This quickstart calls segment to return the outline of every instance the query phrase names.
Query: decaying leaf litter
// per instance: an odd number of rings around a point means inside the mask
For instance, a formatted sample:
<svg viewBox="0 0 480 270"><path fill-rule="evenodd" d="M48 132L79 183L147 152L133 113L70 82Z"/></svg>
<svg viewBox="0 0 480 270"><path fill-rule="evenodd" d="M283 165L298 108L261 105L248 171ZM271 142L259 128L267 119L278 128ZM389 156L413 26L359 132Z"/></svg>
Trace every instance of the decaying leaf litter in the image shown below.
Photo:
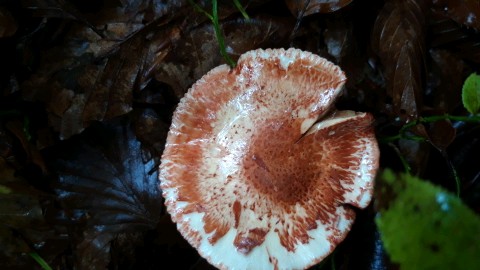
<svg viewBox="0 0 480 270"><path fill-rule="evenodd" d="M189 86L210 69L224 62L211 21L188 1L90 1L3 1L0 7L0 48L2 72L0 76L0 137L1 171L0 195L2 199L1 264L7 268L30 269L39 265L31 254L36 254L53 268L161 268L172 264L178 269L209 269L209 265L182 239L165 213L157 184L157 169L173 110ZM339 65L346 73L348 80L343 96L337 104L337 108L371 112L375 116L377 137L381 142L381 167L410 173L460 196L463 203L479 214L480 168L476 154L480 149L478 122L473 112L463 107L462 87L469 74L479 73L480 49L478 20L480 9L477 1L360 1L264 1L240 1L250 19L244 17L232 1L219 2L219 21L228 54L235 61L243 52L257 48L294 47L313 52ZM358 212L358 218L348 237L329 258L315 268L391 269L403 264L384 249L375 219L395 195L379 193L369 208ZM211 2L194 1L207 11L211 11ZM378 181L378 190L382 190L383 181Z"/></svg>

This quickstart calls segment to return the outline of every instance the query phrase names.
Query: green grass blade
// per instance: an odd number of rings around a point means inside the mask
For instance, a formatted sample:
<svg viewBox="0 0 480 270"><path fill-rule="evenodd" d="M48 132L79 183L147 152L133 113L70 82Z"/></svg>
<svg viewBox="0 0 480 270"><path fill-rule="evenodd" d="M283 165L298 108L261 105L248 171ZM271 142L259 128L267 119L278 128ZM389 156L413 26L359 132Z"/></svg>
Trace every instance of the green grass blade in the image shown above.
<svg viewBox="0 0 480 270"><path fill-rule="evenodd" d="M221 54L229 66L234 67L236 66L236 63L231 59L226 51L225 42L224 43L224 38L219 25L218 12L218 4L216 0L212 0L212 9L213 23L214 29L218 43L219 43L220 51Z"/></svg>
<svg viewBox="0 0 480 270"><path fill-rule="evenodd" d="M240 0L233 0L236 7L240 12L244 18L248 20L249 19L250 19L247 13L246 14L246 10L243 7L239 1Z"/></svg>
<svg viewBox="0 0 480 270"><path fill-rule="evenodd" d="M42 269L47 270L52 270L52 269L48 264L38 253L34 252L27 253L42 267Z"/></svg>

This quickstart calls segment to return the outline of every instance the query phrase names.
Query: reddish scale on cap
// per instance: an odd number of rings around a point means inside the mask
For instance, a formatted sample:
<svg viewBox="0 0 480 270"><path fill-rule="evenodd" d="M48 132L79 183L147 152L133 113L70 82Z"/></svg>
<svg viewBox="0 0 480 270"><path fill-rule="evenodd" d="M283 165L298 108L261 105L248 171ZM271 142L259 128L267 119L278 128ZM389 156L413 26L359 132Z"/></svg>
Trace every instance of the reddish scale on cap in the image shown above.
<svg viewBox="0 0 480 270"><path fill-rule="evenodd" d="M285 230L279 232L281 243L289 250L294 250L296 241L300 239L302 243L308 242L308 231L317 227L316 221L320 220L324 224L328 223L328 219L335 214L336 208L345 203L344 193L352 190L341 185L354 185L355 173L360 168L360 160L350 154L365 150L363 145L358 145L358 140L364 138L374 140L372 126L373 118L369 115L364 114L358 118L352 118L339 125L334 125L304 137L297 141L290 139L292 127L283 125L276 127L269 125L259 128L251 141L251 146L248 150L243 162L245 182L265 198L274 202L287 213L295 215L295 209L291 207L298 204L307 209L307 216L312 217L308 219L298 218L292 218L295 222L294 227L299 228L292 234ZM353 220L354 216L353 211L349 215ZM355 200L347 203L355 204ZM283 216L276 217L281 220ZM246 249L244 244L242 249Z"/></svg>
<svg viewBox="0 0 480 270"><path fill-rule="evenodd" d="M324 59L312 54L293 49L250 51L239 59L237 68L231 70L226 66L217 67L197 82L181 101L175 112L160 167L161 186L168 210L183 236L212 264L223 269L290 269L305 268L319 262L344 238L354 220L354 212L344 204L364 207L370 202L374 176L378 166L378 151L372 126L373 118L367 114L348 112L338 112L326 117L345 80L341 70ZM320 116L320 122L314 125Z"/></svg>

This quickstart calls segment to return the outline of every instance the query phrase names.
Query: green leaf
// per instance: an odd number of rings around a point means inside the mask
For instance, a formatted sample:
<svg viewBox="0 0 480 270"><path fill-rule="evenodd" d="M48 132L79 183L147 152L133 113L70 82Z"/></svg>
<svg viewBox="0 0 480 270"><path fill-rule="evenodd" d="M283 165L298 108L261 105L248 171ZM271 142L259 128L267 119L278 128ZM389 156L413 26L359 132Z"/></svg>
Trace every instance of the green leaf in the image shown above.
<svg viewBox="0 0 480 270"><path fill-rule="evenodd" d="M5 186L0 184L0 194L9 194L11 193L11 189Z"/></svg>
<svg viewBox="0 0 480 270"><path fill-rule="evenodd" d="M480 249L480 218L456 196L437 186L407 174L395 175L391 170L386 170L380 178L378 200L381 208L376 220L385 248L393 262L398 263L401 269L413 270L418 269L478 269Z"/></svg>
<svg viewBox="0 0 480 270"><path fill-rule="evenodd" d="M480 110L480 76L474 73L472 73L465 81L462 90L462 99L464 107L472 114L477 114Z"/></svg>

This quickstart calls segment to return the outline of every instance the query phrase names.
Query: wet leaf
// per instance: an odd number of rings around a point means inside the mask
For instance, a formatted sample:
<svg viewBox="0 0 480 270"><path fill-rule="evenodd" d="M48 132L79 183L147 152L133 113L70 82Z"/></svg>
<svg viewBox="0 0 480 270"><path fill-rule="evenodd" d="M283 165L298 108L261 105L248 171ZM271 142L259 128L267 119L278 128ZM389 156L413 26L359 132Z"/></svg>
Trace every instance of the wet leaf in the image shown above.
<svg viewBox="0 0 480 270"><path fill-rule="evenodd" d="M294 26L294 21L290 19L276 17L274 16L265 16L259 15L248 19L242 18L238 18L234 20L229 20L221 23L225 35L228 53L232 55L234 59L238 59L240 55L247 51L259 48L268 48L277 46L284 46L287 44L289 36ZM201 43L201 39L197 39L196 42Z"/></svg>
<svg viewBox="0 0 480 270"><path fill-rule="evenodd" d="M328 53L335 58L336 62L346 74L348 78L346 88L353 88L355 84L356 84L364 78L364 71L366 62L366 55L359 54L359 47L357 39L354 32L354 21L341 17L326 21L326 28L323 34L324 36L324 40Z"/></svg>
<svg viewBox="0 0 480 270"><path fill-rule="evenodd" d="M450 120L445 119L417 125L411 130L414 135L422 138L429 143L439 151L443 154L445 154L448 146L452 143L455 138L456 134L456 130L452 124ZM423 117L445 115L445 112L441 110L435 110L431 109L429 110L425 110L421 113ZM423 155L419 153L415 154L419 156ZM427 159L425 156L425 160Z"/></svg>
<svg viewBox="0 0 480 270"><path fill-rule="evenodd" d="M480 33L465 28L451 20L437 14L433 14L430 24L430 32L431 38L430 42L432 47L448 50L466 61L472 61L470 62L480 63Z"/></svg>
<svg viewBox="0 0 480 270"><path fill-rule="evenodd" d="M23 178L15 176L16 172L3 158L0 158L0 197L0 267L7 269L32 269L36 263L25 254L33 251L33 246L41 247L44 245L49 245L51 239L57 238L52 229L46 221L44 217L41 201L45 194L34 188ZM56 255L56 251L52 251L52 255Z"/></svg>
<svg viewBox="0 0 480 270"><path fill-rule="evenodd" d="M77 237L73 236L77 243L76 250L78 260L75 264L80 268L92 268L99 269L108 266L110 255L110 243L119 233L140 232L154 228L160 216L162 205L162 199L158 186L156 162L143 151L140 143L136 138L128 122L123 118L114 123L94 125L83 134L66 142L56 151L56 167L59 178L55 188L64 210L62 215L70 223L77 224L78 228L84 228L83 236Z"/></svg>
<svg viewBox="0 0 480 270"><path fill-rule="evenodd" d="M131 110L132 91L139 76L139 70L143 62L141 54L144 53L139 40L126 43L124 48L105 59L101 60L97 64L83 63L66 63L62 67L51 63L56 57L53 51L46 54L45 67L22 86L28 91L23 92L28 100L39 100L47 103L50 123L60 134L61 139L65 139L80 132L93 121L108 119L127 113ZM83 61L95 61L83 53ZM132 54L130 50L139 52L139 56ZM77 60L81 58L68 58ZM66 59L64 55L60 59Z"/></svg>
<svg viewBox="0 0 480 270"><path fill-rule="evenodd" d="M465 81L463 85L462 92L462 99L464 107L472 114L477 114L480 110L480 76L474 73L472 73Z"/></svg>
<svg viewBox="0 0 480 270"><path fill-rule="evenodd" d="M96 32L99 33L99 32L95 27L73 4L68 1L56 0L46 0L42 1L36 0L22 0L22 4L25 8L30 10L33 16L36 16L46 18L58 18L70 20L76 20L82 22Z"/></svg>
<svg viewBox="0 0 480 270"><path fill-rule="evenodd" d="M180 36L172 46L171 50L165 57L163 61L158 65L155 75L156 79L167 84L172 87L177 98L180 99L192 84L211 69L225 62L220 55L218 43L216 40L213 28L211 24L203 24ZM286 45L290 32L293 27L293 20L288 20L261 16L259 17L253 17L248 20L241 18L224 21L220 23L221 28L225 36L225 42L228 52L235 61L244 52L257 48L279 47Z"/></svg>
<svg viewBox="0 0 480 270"><path fill-rule="evenodd" d="M145 14L140 10L134 12L128 11L133 4L137 9L140 1L126 4L106 16L107 9L101 11L97 19L88 24L77 22L67 29L61 44L43 52L38 71L27 81L22 85L24 97L29 100L38 100L46 103L51 125L60 133L60 138L65 139L79 133L87 127L94 121L101 121L111 119L125 114L132 110L132 99L133 92L141 90L151 78L151 72L153 68L164 56L164 50L168 48L170 40L178 28L167 25L173 17L181 17L182 12L187 12L187 10L163 17L156 18L156 24L146 24ZM173 1L170 5L171 11L175 10L180 3ZM166 11L164 7L157 10L162 16ZM96 30L102 28L101 34ZM95 27L91 26L95 21ZM189 19L195 20L194 16ZM125 14L120 13L125 10Z"/></svg>
<svg viewBox="0 0 480 270"><path fill-rule="evenodd" d="M428 78L426 98L425 99L425 103L434 108L449 113L453 113L455 109L459 108L461 105L461 90L464 79L464 75L465 63L453 54L445 50L431 50L430 55L432 59L432 66L429 72Z"/></svg>
<svg viewBox="0 0 480 270"><path fill-rule="evenodd" d="M329 27L325 31L325 42L327 47L328 53L334 57L338 63L345 57L349 50L349 47L354 44L351 44L352 38L352 29L346 22L341 20L337 20L337 21L329 23Z"/></svg>
<svg viewBox="0 0 480 270"><path fill-rule="evenodd" d="M423 84L425 57L425 31L426 1L400 0L392 0L387 2L380 12L376 20L372 35L372 47L379 57L384 67L387 86L387 93L392 99L394 114L404 119L411 119L417 117L422 106Z"/></svg>
<svg viewBox="0 0 480 270"><path fill-rule="evenodd" d="M447 120L440 120L429 124L428 131L428 136L429 140L432 145L443 153L447 153L446 152L447 147L454 141L456 135L456 131L451 122Z"/></svg>
<svg viewBox="0 0 480 270"><path fill-rule="evenodd" d="M456 22L465 26L480 30L480 2L476 0L465 0L461 1L453 0L433 0L432 3L433 10L438 13L450 18Z"/></svg>
<svg viewBox="0 0 480 270"><path fill-rule="evenodd" d="M144 144L152 149L151 153L156 153L159 157L163 151L169 128L169 125L163 120L160 117L153 109L145 109L140 111L135 111L136 115L135 122L135 133L138 139Z"/></svg>
<svg viewBox="0 0 480 270"><path fill-rule="evenodd" d="M350 4L354 0L310 0L312 1L306 0L285 0L285 2L292 14L299 18L313 14L320 13L329 13L334 12Z"/></svg>
<svg viewBox="0 0 480 270"><path fill-rule="evenodd" d="M73 1L55 0L22 0L22 5L26 8L32 11L34 16L49 18L58 18L76 20L83 23L99 34L107 36L112 33L130 34L124 29L135 29L131 27L136 25L141 27L163 16L169 12L174 12L186 5L187 0L176 0L160 2L152 0L128 0L122 1L108 0L100 2L96 1L89 1L85 3ZM102 25L109 25L103 29Z"/></svg>
<svg viewBox="0 0 480 270"><path fill-rule="evenodd" d="M385 170L381 176L381 181L377 198L381 200L389 200L388 206L381 209L376 221L380 231L382 240L392 260L400 265L400 269L475 269L478 264L478 259L480 235L480 218L457 197L441 188L418 178L404 174L396 175L391 170ZM389 189L393 193L393 197L383 197Z"/></svg>

